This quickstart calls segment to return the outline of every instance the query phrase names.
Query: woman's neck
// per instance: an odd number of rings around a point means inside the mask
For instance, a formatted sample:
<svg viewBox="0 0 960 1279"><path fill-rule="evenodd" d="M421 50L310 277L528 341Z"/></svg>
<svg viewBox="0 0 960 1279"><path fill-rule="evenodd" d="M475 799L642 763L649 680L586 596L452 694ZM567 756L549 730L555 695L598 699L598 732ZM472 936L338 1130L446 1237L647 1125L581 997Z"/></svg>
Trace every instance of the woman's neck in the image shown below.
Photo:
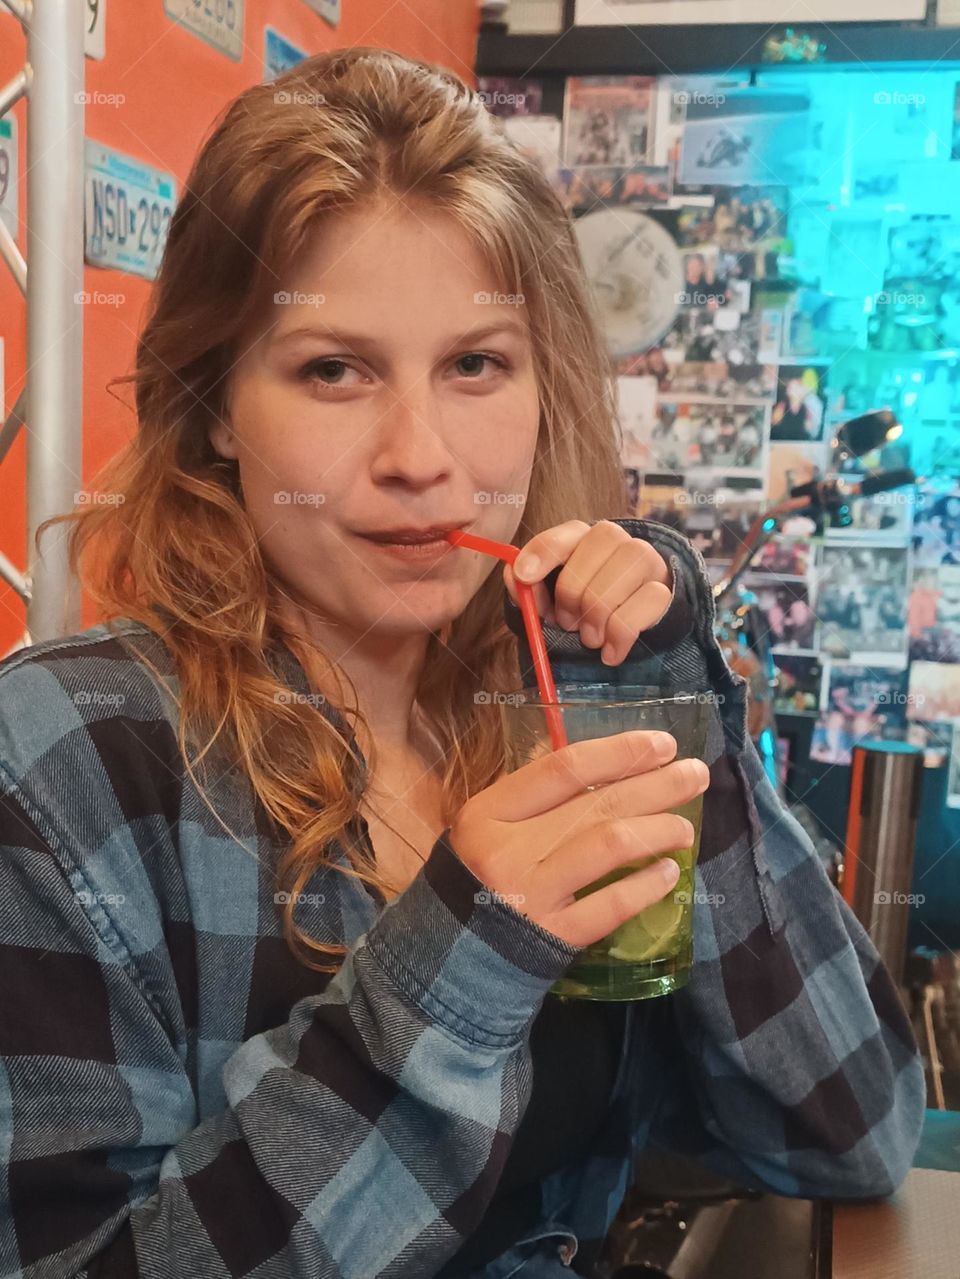
<svg viewBox="0 0 960 1279"><path fill-rule="evenodd" d="M311 686L341 707L353 707L354 697L381 754L400 760L414 758L424 750L426 738L423 724L416 707L416 693L426 656L429 634L423 633L400 637L372 635L354 636L340 628L318 621L299 608L288 613L303 644L305 673ZM359 747L369 759L370 742L366 740L363 725L357 725Z"/></svg>

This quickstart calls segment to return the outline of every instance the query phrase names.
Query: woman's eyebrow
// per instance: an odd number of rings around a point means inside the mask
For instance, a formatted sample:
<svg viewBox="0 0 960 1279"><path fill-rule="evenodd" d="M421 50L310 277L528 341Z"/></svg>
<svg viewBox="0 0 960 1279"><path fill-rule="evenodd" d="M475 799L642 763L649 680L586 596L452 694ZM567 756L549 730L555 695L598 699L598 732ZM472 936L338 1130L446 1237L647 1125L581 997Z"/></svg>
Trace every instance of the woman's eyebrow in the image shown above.
<svg viewBox="0 0 960 1279"><path fill-rule="evenodd" d="M313 337L336 341L350 349L357 350L365 348L371 349L377 346L376 339L366 335L340 330L321 325L308 325L286 330L274 331L269 344L274 347L301 337ZM528 337L528 328L519 321L505 318L492 323L463 332L449 342L449 350L465 341L477 341L501 332Z"/></svg>

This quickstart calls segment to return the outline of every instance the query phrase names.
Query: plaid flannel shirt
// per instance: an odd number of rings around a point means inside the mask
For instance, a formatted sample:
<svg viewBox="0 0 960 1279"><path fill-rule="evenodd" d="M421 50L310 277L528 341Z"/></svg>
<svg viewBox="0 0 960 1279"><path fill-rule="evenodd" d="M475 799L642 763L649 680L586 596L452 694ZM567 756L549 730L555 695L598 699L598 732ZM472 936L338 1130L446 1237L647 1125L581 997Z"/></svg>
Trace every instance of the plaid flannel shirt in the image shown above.
<svg viewBox="0 0 960 1279"><path fill-rule="evenodd" d="M529 1030L546 992L577 951L482 890L442 833L410 887L388 904L334 869L316 872L297 901L296 919L316 937L343 940L351 947L336 976L309 971L293 959L281 934L275 867L280 852L238 766L227 767L210 794L233 839L197 794L177 750L173 665L159 637L129 619L16 652L0 667L0 1276L39 1279L202 1276L206 1279L429 1279L476 1227L492 1194L531 1089ZM915 1042L892 981L860 925L831 885L802 828L781 807L746 736L743 681L730 672L712 635L713 599L703 562L682 536L660 525L617 520L670 558L675 596L665 619L641 638L622 667L608 668L573 635L546 628L555 677L647 682L717 693L707 753L713 780L706 794L694 921L695 966L686 989L632 1005L614 1096L590 1157L543 1179L541 1224L480 1274L486 1277L587 1274L627 1186L632 1155L659 1141L745 1183L789 1195L861 1198L889 1194L907 1174L920 1135L925 1087ZM310 692L302 668L283 647L277 667L293 692ZM518 634L525 683L531 669L517 609L506 599L506 618ZM136 657L142 651L165 673L158 681Z"/></svg>

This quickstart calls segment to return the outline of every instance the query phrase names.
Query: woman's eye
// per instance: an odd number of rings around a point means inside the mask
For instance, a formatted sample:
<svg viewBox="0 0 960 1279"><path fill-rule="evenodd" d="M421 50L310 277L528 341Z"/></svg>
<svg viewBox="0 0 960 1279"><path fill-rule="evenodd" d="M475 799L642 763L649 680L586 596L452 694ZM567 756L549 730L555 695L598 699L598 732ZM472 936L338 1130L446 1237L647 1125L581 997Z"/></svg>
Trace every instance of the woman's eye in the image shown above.
<svg viewBox="0 0 960 1279"><path fill-rule="evenodd" d="M330 357L325 357L312 360L301 369L301 377L311 381L316 381L325 386L332 386L353 385L344 381L344 376L355 371L342 360Z"/></svg>
<svg viewBox="0 0 960 1279"><path fill-rule="evenodd" d="M486 364L492 364L502 371L506 370L508 364L502 358L484 353L476 352L470 352L458 358L456 364L464 376L470 380L478 380L478 376L482 374Z"/></svg>
<svg viewBox="0 0 960 1279"><path fill-rule="evenodd" d="M320 357L310 361L300 369L300 377L316 386L328 388L357 386L358 382L350 378L351 373L362 380L362 374L343 360L335 357ZM501 357L481 352L469 352L455 360L455 366L459 375L468 380L481 381L487 366L494 366L491 372L496 373L506 371L508 367L507 361Z"/></svg>

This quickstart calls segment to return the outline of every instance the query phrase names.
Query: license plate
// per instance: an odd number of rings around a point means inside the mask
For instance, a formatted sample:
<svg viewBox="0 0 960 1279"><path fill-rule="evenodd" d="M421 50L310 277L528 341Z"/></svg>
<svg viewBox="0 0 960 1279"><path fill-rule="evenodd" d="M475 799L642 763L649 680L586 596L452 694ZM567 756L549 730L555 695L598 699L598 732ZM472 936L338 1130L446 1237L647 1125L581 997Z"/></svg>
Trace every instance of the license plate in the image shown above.
<svg viewBox="0 0 960 1279"><path fill-rule="evenodd" d="M18 236L18 204L17 200L18 144L17 121L11 114L0 118L0 217L14 238Z"/></svg>
<svg viewBox="0 0 960 1279"><path fill-rule="evenodd" d="M83 0L85 7L85 33L84 46L86 56L99 60L104 59L105 53L106 0Z"/></svg>
<svg viewBox="0 0 960 1279"><path fill-rule="evenodd" d="M85 260L92 265L113 268L154 280L160 262L176 200L176 179L171 175L87 138L85 142Z"/></svg>
<svg viewBox="0 0 960 1279"><path fill-rule="evenodd" d="M164 0L165 11L170 18L182 25L218 50L237 61L241 59L244 25L244 0Z"/></svg>
<svg viewBox="0 0 960 1279"><path fill-rule="evenodd" d="M339 26L341 17L341 0L307 0L308 5L332 26Z"/></svg>
<svg viewBox="0 0 960 1279"><path fill-rule="evenodd" d="M264 80L269 82L307 57L306 52L295 45L270 26L266 26L264 33Z"/></svg>

